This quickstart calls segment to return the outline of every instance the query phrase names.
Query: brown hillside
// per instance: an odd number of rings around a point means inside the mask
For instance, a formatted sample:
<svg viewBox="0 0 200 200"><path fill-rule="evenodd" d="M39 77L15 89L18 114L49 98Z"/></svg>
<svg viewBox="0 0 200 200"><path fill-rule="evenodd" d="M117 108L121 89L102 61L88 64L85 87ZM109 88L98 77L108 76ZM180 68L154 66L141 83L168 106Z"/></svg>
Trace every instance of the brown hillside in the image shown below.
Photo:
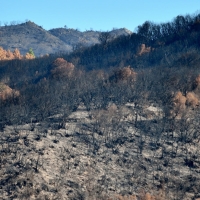
<svg viewBox="0 0 200 200"><path fill-rule="evenodd" d="M4 49L8 49L12 51L17 48L24 55L31 48L32 48L36 56L57 52L64 51L71 51L71 47L70 46L66 44L58 38L52 35L41 27L32 22L28 21L28 22L22 24L9 26L0 27L0 41L1 45Z"/></svg>

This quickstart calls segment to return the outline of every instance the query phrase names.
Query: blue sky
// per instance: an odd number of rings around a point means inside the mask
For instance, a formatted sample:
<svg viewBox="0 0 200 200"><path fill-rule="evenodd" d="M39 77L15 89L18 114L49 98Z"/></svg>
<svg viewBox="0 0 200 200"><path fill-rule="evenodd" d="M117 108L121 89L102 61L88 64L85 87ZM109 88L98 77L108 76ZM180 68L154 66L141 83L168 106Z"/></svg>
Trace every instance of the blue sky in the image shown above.
<svg viewBox="0 0 200 200"><path fill-rule="evenodd" d="M48 30L53 28L64 27L65 24L69 28L77 28L82 31L93 29L94 30L99 30L103 31L110 30L113 28L127 28L133 32L137 26L140 25L147 20L152 21L157 23L171 21L176 16L180 14L184 15L187 14L193 14L198 11L199 13L200 5L200 0L35 0L31 1L23 0L1 0L1 6L0 17L1 25L4 25L4 22L18 21L23 22L28 19L43 27L44 29Z"/></svg>

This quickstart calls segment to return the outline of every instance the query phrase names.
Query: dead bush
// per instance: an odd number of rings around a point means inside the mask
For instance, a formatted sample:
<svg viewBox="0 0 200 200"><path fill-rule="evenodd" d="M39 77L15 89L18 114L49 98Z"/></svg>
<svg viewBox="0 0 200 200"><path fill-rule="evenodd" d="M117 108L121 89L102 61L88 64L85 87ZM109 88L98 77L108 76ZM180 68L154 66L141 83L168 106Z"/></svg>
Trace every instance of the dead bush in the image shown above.
<svg viewBox="0 0 200 200"><path fill-rule="evenodd" d="M117 108L116 104L112 103L114 104L109 105L107 109L109 115L112 116L117 112Z"/></svg>
<svg viewBox="0 0 200 200"><path fill-rule="evenodd" d="M200 73L196 78L193 85L194 85L194 89L197 90L199 90L200 88Z"/></svg>
<svg viewBox="0 0 200 200"><path fill-rule="evenodd" d="M172 99L171 104L170 104L168 109L165 111L167 111L167 115L170 117L180 117L184 112L186 108L186 98L180 91L176 93Z"/></svg>
<svg viewBox="0 0 200 200"><path fill-rule="evenodd" d="M186 96L186 104L187 106L191 106L192 108L196 107L199 103L198 99L195 94L196 93L191 92L188 92Z"/></svg>
<svg viewBox="0 0 200 200"><path fill-rule="evenodd" d="M181 110L185 109L186 97L182 95L182 94L180 91L176 93L173 99L173 103L174 107L180 109Z"/></svg>
<svg viewBox="0 0 200 200"><path fill-rule="evenodd" d="M0 98L1 100L5 100L12 97L16 98L17 97L20 95L19 91L14 90L12 89L8 86L3 83L0 83Z"/></svg>
<svg viewBox="0 0 200 200"><path fill-rule="evenodd" d="M6 50L4 50L1 46L0 49L0 60L6 60L7 58L6 54L7 54Z"/></svg>
<svg viewBox="0 0 200 200"><path fill-rule="evenodd" d="M121 69L119 69L115 71L113 76L110 77L111 81L113 78L116 82L121 81L128 81L126 80L134 81L136 80L136 76L137 74L138 73L134 72L134 70L129 67L131 66L126 66L128 67L124 67Z"/></svg>
<svg viewBox="0 0 200 200"><path fill-rule="evenodd" d="M151 47L146 47L146 45L145 44L141 44L140 49L139 47L138 55L140 55L140 56L145 53L147 53L151 51Z"/></svg>
<svg viewBox="0 0 200 200"><path fill-rule="evenodd" d="M7 59L10 60L15 59L15 57L11 51L9 50L6 52L5 50L6 56L6 61Z"/></svg>
<svg viewBox="0 0 200 200"><path fill-rule="evenodd" d="M26 54L24 57L26 59L34 59L36 57L32 55L33 54L27 53Z"/></svg>
<svg viewBox="0 0 200 200"><path fill-rule="evenodd" d="M22 59L23 56L21 55L19 50L17 48L13 51L13 55L15 59Z"/></svg>

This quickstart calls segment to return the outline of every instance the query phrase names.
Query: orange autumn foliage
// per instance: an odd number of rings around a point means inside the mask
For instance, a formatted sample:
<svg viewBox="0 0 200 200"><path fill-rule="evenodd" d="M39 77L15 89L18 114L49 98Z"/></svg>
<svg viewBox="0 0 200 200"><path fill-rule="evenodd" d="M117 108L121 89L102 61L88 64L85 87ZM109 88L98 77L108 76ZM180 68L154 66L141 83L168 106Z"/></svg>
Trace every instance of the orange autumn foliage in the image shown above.
<svg viewBox="0 0 200 200"><path fill-rule="evenodd" d="M6 60L21 59L33 59L34 57L29 53L28 52L25 56L21 55L20 50L16 48L12 53L10 50L4 50L1 46L0 48L0 60Z"/></svg>
<svg viewBox="0 0 200 200"><path fill-rule="evenodd" d="M193 109L199 105L199 100L197 95L193 92L187 92L186 96L184 96L180 91L176 93L172 99L172 109L170 111L170 115L172 116L176 116L180 117L184 112L185 111L189 108L191 108Z"/></svg>
<svg viewBox="0 0 200 200"><path fill-rule="evenodd" d="M186 105L190 106L194 108L195 107L199 104L199 101L196 95L194 95L196 94L192 92L188 92L186 96Z"/></svg>
<svg viewBox="0 0 200 200"><path fill-rule="evenodd" d="M187 100L185 96L184 97L180 91L178 92L177 92L173 99L173 103L175 107L181 109L179 110L185 109L185 105L186 101Z"/></svg>
<svg viewBox="0 0 200 200"><path fill-rule="evenodd" d="M0 49L0 60L7 60L7 53L1 46Z"/></svg>
<svg viewBox="0 0 200 200"><path fill-rule="evenodd" d="M141 56L142 54L150 52L152 48L150 47L146 47L146 45L145 44L141 44L138 54L139 55Z"/></svg>
<svg viewBox="0 0 200 200"><path fill-rule="evenodd" d="M131 67L130 69L130 66L126 66L128 67L124 67L121 69L119 69L115 71L113 76L110 78L113 78L117 81L125 81L129 80L134 81L136 80L136 77L137 73L135 72L134 71Z"/></svg>
<svg viewBox="0 0 200 200"><path fill-rule="evenodd" d="M14 58L17 59L22 59L23 56L21 55L19 50L17 49L15 49L13 53Z"/></svg>
<svg viewBox="0 0 200 200"><path fill-rule="evenodd" d="M1 100L5 100L12 97L16 98L17 97L20 95L19 91L14 90L12 89L8 86L3 83L0 83L0 98Z"/></svg>
<svg viewBox="0 0 200 200"><path fill-rule="evenodd" d="M27 54L23 57L26 59L34 59L35 58L32 54L28 53L25 53Z"/></svg>
<svg viewBox="0 0 200 200"><path fill-rule="evenodd" d="M56 67L52 70L51 71L52 74L54 78L58 78L71 77L73 73L74 69L75 68L73 64L68 62L62 58L58 58L53 62L53 66Z"/></svg>
<svg viewBox="0 0 200 200"><path fill-rule="evenodd" d="M140 199L142 200L155 200L155 197L150 195L151 194L147 193L144 195L145 196Z"/></svg>

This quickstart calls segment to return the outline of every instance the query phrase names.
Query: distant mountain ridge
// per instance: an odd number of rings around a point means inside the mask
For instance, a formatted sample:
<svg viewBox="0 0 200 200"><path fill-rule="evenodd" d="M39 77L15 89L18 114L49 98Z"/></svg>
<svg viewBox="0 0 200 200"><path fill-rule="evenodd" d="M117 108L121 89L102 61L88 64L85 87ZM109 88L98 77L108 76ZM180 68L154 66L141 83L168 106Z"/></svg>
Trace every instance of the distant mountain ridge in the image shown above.
<svg viewBox="0 0 200 200"><path fill-rule="evenodd" d="M88 31L82 32L74 29L58 28L52 29L48 31L39 26L33 22L29 21L28 22L16 25L4 26L0 27L0 46L7 50L11 50L12 52L16 48L20 50L21 54L25 54L32 48L36 56L53 53L62 52L71 52L75 47L82 46L90 46L99 43L98 37L101 32L99 31ZM132 32L124 28L120 28L122 29L117 29L110 31L112 38L115 38L124 35L128 35L132 33Z"/></svg>
<svg viewBox="0 0 200 200"><path fill-rule="evenodd" d="M74 29L56 28L57 29L52 29L48 31L53 35L57 37L69 45L73 45L72 46L79 44L85 46L89 46L94 44L99 43L98 36L99 38L100 31L95 31L91 30L82 32ZM120 29L117 29L110 31L111 35L113 39L123 35L128 35L133 33L127 29L123 28Z"/></svg>

